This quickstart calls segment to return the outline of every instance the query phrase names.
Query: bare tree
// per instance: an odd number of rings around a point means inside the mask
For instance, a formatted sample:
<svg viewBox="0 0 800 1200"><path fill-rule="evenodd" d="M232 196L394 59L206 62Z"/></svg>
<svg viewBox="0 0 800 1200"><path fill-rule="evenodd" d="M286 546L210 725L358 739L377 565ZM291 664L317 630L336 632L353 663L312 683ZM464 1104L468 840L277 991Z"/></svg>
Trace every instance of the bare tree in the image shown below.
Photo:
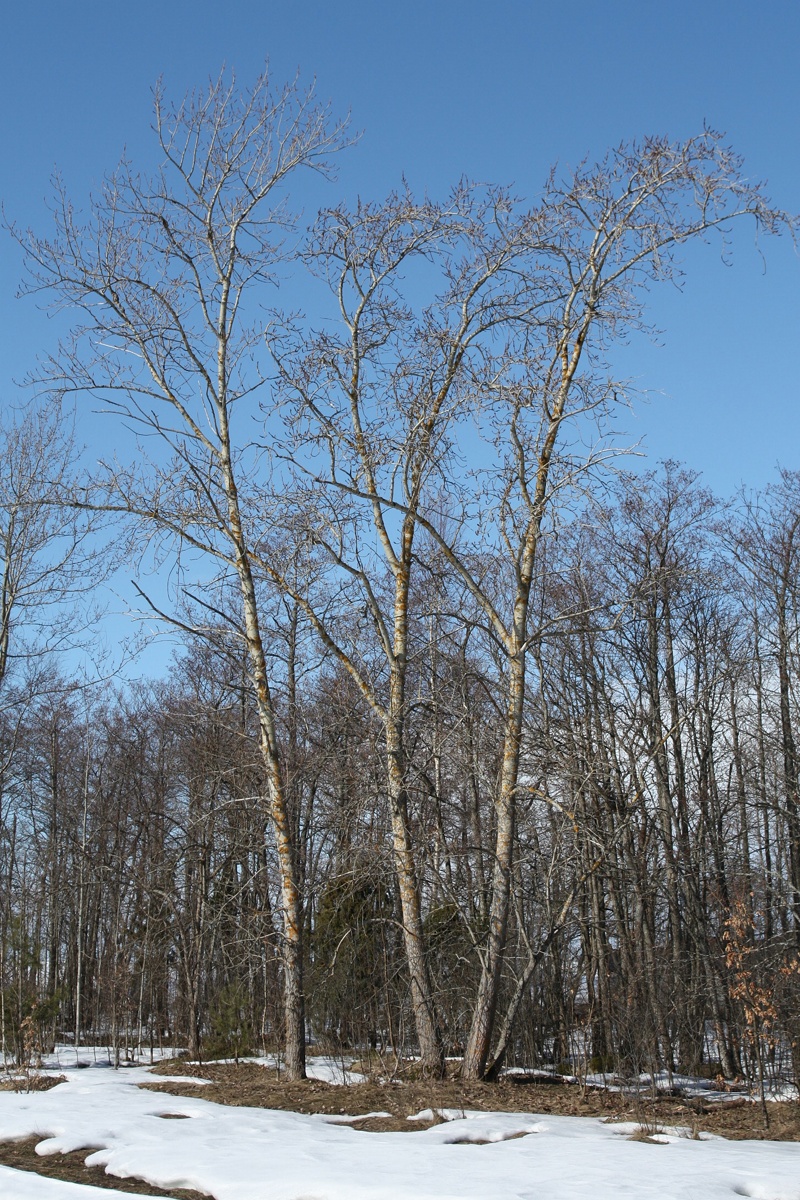
<svg viewBox="0 0 800 1200"><path fill-rule="evenodd" d="M304 166L329 175L331 155L346 143L344 128L295 83L276 90L265 73L247 92L222 78L172 108L156 90L155 126L162 163L152 179L140 175L124 160L107 181L83 224L57 181L54 236L48 239L16 232L28 252L29 290L50 292L84 318L44 372L51 386L101 400L123 423L157 439L143 438L126 463L108 461L83 503L119 513L131 520L133 553L149 543L157 553L174 553L180 583L189 561L205 563L205 584L215 572L236 584L239 610L233 633L244 640L258 713L270 818L281 869L286 1065L291 1078L304 1076L304 1010L302 972L302 904L252 552L261 537L261 505L251 506L259 453L248 422L266 378L257 361L263 326L251 303L253 295L275 280L291 255L284 242L293 227L285 185Z"/></svg>
<svg viewBox="0 0 800 1200"><path fill-rule="evenodd" d="M394 855L413 1008L423 1071L436 1074L443 1070L443 1047L425 944L422 895L410 807L410 758L407 745L408 681L425 636L416 575L420 557L418 516L430 509L432 498L451 486L457 433L479 408L509 353L517 322L528 312L530 296L519 266L527 247L522 223L512 216L513 203L505 191L460 185L444 204L417 200L405 189L383 202L323 212L307 254L335 296L339 329L300 334L291 345L276 337L271 344L283 378L295 430L293 462L298 482L287 519L325 565L321 586L298 591L288 575L265 563L279 587L292 591L325 646L349 672L384 728Z"/></svg>
<svg viewBox="0 0 800 1200"><path fill-rule="evenodd" d="M80 604L99 577L100 553L94 536L100 519L68 508L61 502L76 478L78 453L73 436L71 416L56 399L44 399L7 412L0 423L0 691L27 670L34 673L49 652L75 645L88 614L81 615Z"/></svg>
<svg viewBox="0 0 800 1200"><path fill-rule="evenodd" d="M426 1064L436 1062L438 1035L430 998L408 806L408 763L403 730L412 628L413 573L430 541L481 614L486 635L505 659L504 761L495 804L495 842L487 939L479 950L481 974L463 1071L469 1078L485 1074L503 973L513 872L527 661L542 625L531 604L547 520L556 496L598 465L604 451L569 452L568 427L578 443L604 424L622 390L609 376L604 357L610 342L643 323L643 294L651 281L676 279L675 252L681 244L748 213L770 233L787 223L740 174L739 160L709 131L679 146L657 138L612 152L598 167L582 167L563 184L553 174L540 204L527 210L504 193L460 188L446 206L416 203L403 193L384 204L325 213L310 252L336 296L343 333L316 335L307 354L289 354L276 336L272 346L288 388L301 401L294 463L313 483L293 503L309 544L324 550L349 611L360 608L374 632L375 657L366 668L341 637L327 575L322 600L295 593L327 648L341 659L385 725L397 866L418 1033ZM455 474L452 448L471 415L494 435L475 489ZM441 280L435 300L418 310L414 300L428 281L420 260ZM369 675L376 661L386 662L386 678ZM329 457L326 469L318 469L320 451ZM454 498L461 516L451 520Z"/></svg>
<svg viewBox="0 0 800 1200"><path fill-rule="evenodd" d="M680 632L675 630L675 590L659 592L656 619L665 629L653 656L649 695L617 714L604 677L607 661L637 661L622 639L607 650L590 619L588 591L550 586L544 555L563 497L590 485L604 458L609 418L622 391L607 366L609 345L642 324L647 287L678 276L675 257L683 243L749 214L761 230L775 232L790 223L740 174L740 163L711 131L678 146L659 139L621 148L562 182L555 174L529 208L501 190L459 186L443 205L414 199L406 190L382 203L323 212L304 255L332 289L336 321L323 331L256 310L269 286L297 262L285 184L303 166L328 173L330 155L345 144L343 129L294 86L275 94L263 78L245 95L220 82L170 110L158 94L156 128L163 162L151 180L122 163L82 224L60 189L52 239L17 234L28 250L31 289L50 291L84 318L43 373L58 392L91 396L143 435L129 455L105 463L72 511L111 511L128 517L131 553L172 564L172 618L247 663L278 876L287 1072L304 1075L303 864L308 855L329 938L319 936L320 955L341 936L335 919L339 882L334 861L359 848L332 820L323 831L299 811L322 792L351 808L360 790L381 814L387 807L412 1007L424 1070L443 1069L443 1014L430 961L430 912L438 905L437 953L471 957L461 977L473 993L453 1022L471 1023L463 1067L466 1077L484 1077L500 1065L533 979L553 959L550 1011L560 1010L559 1045L566 1045L567 1009L585 983L595 1007L598 1047L620 1040L610 973L635 982L651 1021L646 1040L653 1059L671 1051L672 1029L657 987L640 982L668 951L658 944L659 926L682 910L681 890L698 866L688 815L693 769L699 797L696 828L716 823L703 870L727 887L726 824L716 728L724 718L715 666L702 656L714 613L693 599ZM244 813L237 834L217 817L218 780L227 775L223 752L211 753L196 781L190 824L203 838L175 852L175 872L211 863L222 894L246 858L261 931L273 919L267 871L250 865L260 820ZM93 997L118 1032L123 1009L133 1010L124 993L137 953L143 896L167 895L167 883L133 883L106 897L98 886L81 902L81 944L103 966L104 992ZM316 631L319 697L345 674L363 709L358 771L326 750L312 766L302 743L297 651L302 632ZM766 820L765 855L797 896L797 771L791 679L782 734L784 798ZM449 695L459 692L440 643L448 626L480 685L461 688L469 794L450 826L445 811ZM241 948L234 903L181 915L194 943L185 974L196 1017L208 944L219 956L221 985ZM388 982L395 938L372 938L392 899L384 892L380 850L372 861L380 892L345 889L365 954L384 954L384 980L369 1009L397 1004ZM686 1025L696 1024L710 989L714 1020L725 1019L719 971L706 971L707 947L688 961ZM110 865L137 836L115 791L105 798ZM491 698L491 756L497 771L474 769L477 693ZM680 637L697 642L695 694L675 666ZM212 867L172 898L211 905ZM164 995L168 922L148 915ZM688 890L693 937L710 939L700 889ZM784 614L787 673L794 657L794 598ZM552 736L550 705L573 717L559 744ZM367 860L386 833L381 818L369 821ZM746 777L742 766L735 809L747 827ZM556 628L574 635L569 652L551 653ZM583 942L584 962L572 955L566 930L576 927ZM626 923L615 968L612 922ZM375 727L382 732L382 765L370 756ZM546 875L547 903L537 904L537 873ZM644 780L655 781L653 813L647 811ZM770 766L761 767L761 794L767 796ZM457 938L445 906L455 899ZM36 934L42 914L23 912ZM345 1029L340 1011L324 1020Z"/></svg>
<svg viewBox="0 0 800 1200"><path fill-rule="evenodd" d="M54 668L54 654L79 646L92 620L91 592L110 561L101 551L96 536L100 522L99 517L64 507L60 500L74 480L78 456L70 416L56 399L46 397L5 413L0 421L0 869L7 881L0 904L0 924L5 932L11 920L11 879L15 855L16 817L8 797L19 751L21 728L37 697L43 694L64 705L70 689ZM64 830L55 818L51 824L51 846L63 846ZM53 853L53 871L60 869ZM0 960L0 991L4 964ZM51 922L49 947L55 923Z"/></svg>
<svg viewBox="0 0 800 1200"><path fill-rule="evenodd" d="M482 539L497 546L506 564L502 579L477 574L474 564L486 561L463 536L459 544L444 534L432 508L417 517L482 611L488 633L506 659L504 760L495 803L495 840L488 933L481 954L481 975L463 1067L465 1077L481 1077L491 1065L491 1044L500 993L509 920L528 656L542 621L530 606L547 520L557 494L597 463L597 453L569 454L568 429L578 446L595 419L601 428L622 389L611 378L604 360L609 343L642 324L645 293L652 282L677 278L675 255L683 243L717 230L724 236L734 218L751 215L759 230L771 233L791 225L789 217L769 207L761 188L742 178L740 160L710 131L679 145L657 138L615 150L598 166L583 166L563 183L553 173L541 204L520 217L527 252L519 270L529 298L514 317L521 335L492 386L494 452L486 483L489 505L484 509Z"/></svg>
<svg viewBox="0 0 800 1200"><path fill-rule="evenodd" d="M746 504L744 518L733 539L734 553L744 580L751 590L758 611L762 612L765 632L761 639L775 667L769 673L769 684L777 683L779 744L782 764L784 797L778 809L785 821L789 859L790 908L793 915L794 937L800 945L800 759L796 692L794 684L798 662L797 635L800 624L800 598L797 587L798 567L800 560L800 473L783 469L778 483L767 488L764 494Z"/></svg>

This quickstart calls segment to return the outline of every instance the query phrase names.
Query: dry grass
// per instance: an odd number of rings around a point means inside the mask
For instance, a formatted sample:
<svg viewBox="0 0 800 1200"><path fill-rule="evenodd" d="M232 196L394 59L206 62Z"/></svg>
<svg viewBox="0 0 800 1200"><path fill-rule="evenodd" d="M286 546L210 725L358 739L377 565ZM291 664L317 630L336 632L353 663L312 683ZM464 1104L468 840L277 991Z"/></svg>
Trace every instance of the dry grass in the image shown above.
<svg viewBox="0 0 800 1200"><path fill-rule="evenodd" d="M390 1118L369 1118L348 1124L366 1131L413 1131L437 1122L415 1122L407 1119L425 1109L464 1109L565 1115L637 1122L648 1128L666 1126L690 1127L695 1133L710 1132L732 1139L764 1139L800 1141L800 1103L769 1103L770 1128L765 1130L760 1104L732 1102L709 1103L666 1096L656 1100L638 1099L558 1080L551 1083L536 1077L521 1075L508 1076L495 1083L465 1083L453 1077L440 1081L411 1079L401 1082L368 1081L341 1087L314 1080L297 1083L286 1082L274 1071L252 1063L194 1065L173 1061L158 1065L153 1074L185 1074L187 1081L178 1083L156 1082L143 1086L176 1095L198 1096L221 1104L272 1108L299 1112L354 1116L379 1111L391 1113ZM191 1083L192 1075L212 1080L211 1084L200 1087Z"/></svg>
<svg viewBox="0 0 800 1200"><path fill-rule="evenodd" d="M618 1110L615 1099L607 1093L591 1091L582 1099L579 1088L540 1084L532 1090L516 1075L496 1083L464 1083L454 1078L438 1081L413 1079L388 1082L371 1080L342 1087L315 1080L293 1083L281 1079L275 1071L251 1063L194 1065L173 1062L160 1065L152 1074L186 1074L186 1081L145 1084L147 1088L176 1095L196 1096L223 1104L272 1108L298 1112L356 1116L378 1111L389 1112L397 1130L412 1131L426 1126L424 1122L413 1122L406 1119L425 1109L471 1109L483 1111L567 1112L573 1115L608 1116ZM388 1129L387 1119L373 1118L368 1122L354 1122L354 1128ZM210 1084L199 1086L191 1082L191 1076L212 1080ZM536 1107L530 1107L535 1094Z"/></svg>
<svg viewBox="0 0 800 1200"><path fill-rule="evenodd" d="M602 1118L612 1121L635 1121L640 1127L634 1139L653 1143L652 1130L676 1126L689 1127L696 1137L707 1131L731 1139L764 1139L800 1141L800 1103L768 1103L769 1129L765 1129L760 1105L741 1101L713 1103L669 1097L636 1100L600 1089L589 1089L557 1079L549 1083L538 1077L514 1075L493 1083L464 1083L456 1078L434 1081L412 1078L388 1082L375 1079L342 1087L315 1080L287 1083L276 1071L252 1063L193 1065L175 1059L155 1067L153 1082L141 1086L160 1093L196 1097L231 1106L248 1106L361 1118L345 1122L352 1128L368 1132L412 1132L440 1123L442 1109L519 1112ZM35 1152L38 1136L21 1141L0 1143L0 1164L58 1179L143 1195L172 1197L176 1200L201 1200L202 1194L188 1189L162 1190L142 1180L116 1178L100 1166L87 1168L84 1161L93 1147L62 1155L39 1156ZM5 1080L0 1085L3 1090L30 1086L39 1091L55 1086L64 1077L36 1076L29 1080ZM158 1075L185 1075L180 1082L157 1080ZM410 1119L429 1108L433 1116L421 1121ZM205 1086L194 1082L192 1076L213 1081ZM366 1115L378 1111L390 1114L384 1118Z"/></svg>
<svg viewBox="0 0 800 1200"><path fill-rule="evenodd" d="M62 1075L54 1076L35 1074L28 1075L12 1075L0 1078L0 1091L31 1092L46 1091L57 1085L66 1081L66 1077Z"/></svg>

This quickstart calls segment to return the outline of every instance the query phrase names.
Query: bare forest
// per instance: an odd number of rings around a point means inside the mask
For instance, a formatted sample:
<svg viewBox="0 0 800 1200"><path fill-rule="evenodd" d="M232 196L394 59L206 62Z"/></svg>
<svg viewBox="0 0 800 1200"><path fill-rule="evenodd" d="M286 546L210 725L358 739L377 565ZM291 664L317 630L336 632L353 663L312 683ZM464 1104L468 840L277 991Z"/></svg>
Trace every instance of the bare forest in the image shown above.
<svg viewBox="0 0 800 1200"><path fill-rule="evenodd" d="M792 229L712 130L680 144L654 137L547 179L537 200L462 180L440 201L402 187L384 199L329 203L351 131L298 85L275 89L266 76L247 91L224 80L174 106L156 93L156 169L122 162L84 209L56 182L50 231L10 230L26 254L25 291L68 317L69 334L32 369L36 398L3 422L0 454L0 986L3 1051L21 1058L54 1042L187 1048L194 1059L275 1051L290 1079L304 1078L306 1046L394 1063L415 1055L429 1077L456 1056L464 1079L485 1080L511 1064L634 1074L660 1070L800 1081L800 474L786 468L763 493L719 501L677 462L646 471L623 453L625 339L648 327L647 304L680 277L682 246L707 241L709 251ZM142 609L181 643L162 679L134 683L73 676L68 665L91 650L94 592L112 569L135 576ZM304 190L328 198L313 219Z"/></svg>

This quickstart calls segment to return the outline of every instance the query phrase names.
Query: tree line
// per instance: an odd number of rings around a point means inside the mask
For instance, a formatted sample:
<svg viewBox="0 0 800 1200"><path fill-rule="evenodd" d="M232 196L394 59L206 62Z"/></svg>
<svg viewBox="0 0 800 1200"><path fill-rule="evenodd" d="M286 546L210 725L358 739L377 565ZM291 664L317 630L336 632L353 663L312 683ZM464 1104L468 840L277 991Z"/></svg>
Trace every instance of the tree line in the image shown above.
<svg viewBox="0 0 800 1200"><path fill-rule="evenodd" d="M117 448L86 471L55 417L34 492L9 492L6 509L42 527L41 547L31 549L6 515L6 579L41 576L69 625L69 589L86 585L102 522L115 522L124 558L158 567L165 582L142 601L183 636L186 648L164 681L111 694L59 680L28 653L3 686L3 1030L34 1019L83 1037L186 1039L195 1055L207 1044L280 1046L289 1077L304 1076L306 1040L415 1055L432 1076L458 1053L465 1078L488 1078L509 1060L697 1068L712 1058L727 1075L797 1060L796 1010L800 844L794 692L797 479L789 473L748 506L726 512L674 463L646 479L620 473L612 426L626 389L610 365L614 346L643 325L649 289L680 276L679 249L750 219L763 234L791 227L716 134L624 145L564 178L554 171L534 205L501 188L460 182L441 203L404 187L383 200L325 207L305 231L293 212L303 171L330 177L349 131L296 85L277 90L265 75L248 91L222 79L174 107L156 93L159 168L145 176L123 161L83 217L58 186L50 236L11 229L26 251L27 286L74 314L71 335L35 372L47 414L71 397L110 410ZM16 584L8 593L8 640L34 607ZM291 294L302 279L303 307L277 307L277 283Z"/></svg>

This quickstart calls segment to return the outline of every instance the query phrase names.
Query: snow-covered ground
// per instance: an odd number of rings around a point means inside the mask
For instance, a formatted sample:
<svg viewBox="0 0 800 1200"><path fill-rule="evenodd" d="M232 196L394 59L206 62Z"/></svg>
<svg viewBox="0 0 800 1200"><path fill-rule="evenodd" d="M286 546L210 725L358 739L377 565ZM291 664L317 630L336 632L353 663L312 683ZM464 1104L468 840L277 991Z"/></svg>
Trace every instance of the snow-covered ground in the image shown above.
<svg viewBox="0 0 800 1200"><path fill-rule="evenodd" d="M447 1123L409 1133L367 1133L332 1123L342 1118L303 1115L263 1109L223 1107L199 1098L183 1098L141 1090L137 1085L151 1078L146 1067L126 1067L116 1071L104 1064L76 1070L65 1053L58 1064L68 1080L46 1092L0 1093L0 1141L38 1135L41 1155L102 1146L87 1155L87 1162L106 1165L111 1174L139 1176L160 1187L190 1187L224 1200L616 1200L627 1197L636 1200L713 1200L743 1196L761 1200L800 1200L800 1143L730 1142L715 1137L694 1141L671 1130L655 1144L628 1140L633 1127L584 1118L450 1111ZM121 1193L52 1180L0 1167L0 1198L7 1200L107 1200ZM323 1059L315 1072L324 1078L336 1078L336 1063Z"/></svg>

